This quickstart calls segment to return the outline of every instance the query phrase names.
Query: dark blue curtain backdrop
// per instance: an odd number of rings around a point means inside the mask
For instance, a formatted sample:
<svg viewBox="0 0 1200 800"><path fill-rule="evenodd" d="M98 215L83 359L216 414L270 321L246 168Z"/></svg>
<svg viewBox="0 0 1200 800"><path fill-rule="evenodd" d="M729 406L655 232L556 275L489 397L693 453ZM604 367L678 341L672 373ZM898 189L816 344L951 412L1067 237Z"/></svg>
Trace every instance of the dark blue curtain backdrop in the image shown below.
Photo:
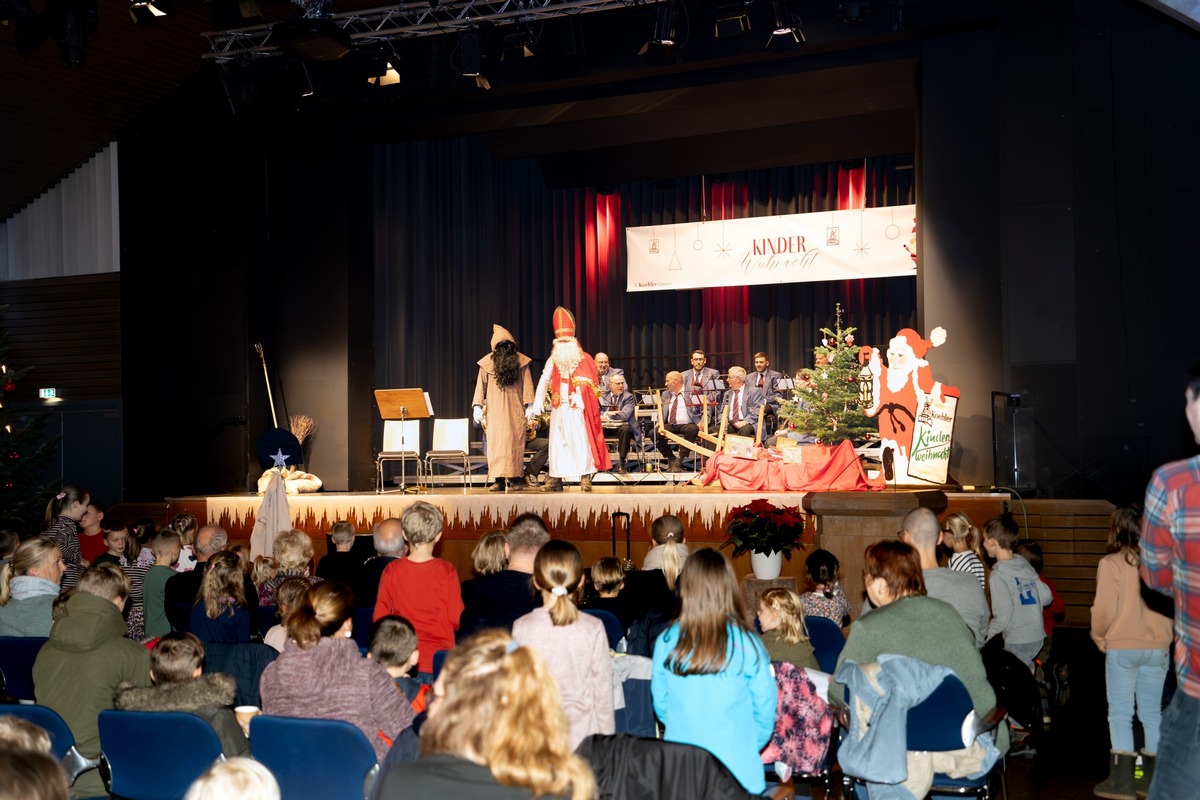
<svg viewBox="0 0 1200 800"><path fill-rule="evenodd" d="M378 388L420 387L429 391L438 417L467 416L479 358L487 352L493 322L508 328L539 371L552 337L550 315L560 303L575 312L579 339L588 352L606 351L637 387L660 385L667 370L686 368L691 349L703 348L711 365L723 371L735 363L750 368L753 352L767 350L774 367L789 373L810 364L821 326L833 326L836 303L843 306L843 325L857 327L859 343L884 344L899 328L916 325L916 280L903 278L654 292L626 293L625 227L809 212L854 207L860 196L868 207L914 203L912 156L873 158L863 162L785 167L751 172L622 185L548 190L536 160L496 161L475 139L461 138L379 146L375 150L376 372Z"/></svg>

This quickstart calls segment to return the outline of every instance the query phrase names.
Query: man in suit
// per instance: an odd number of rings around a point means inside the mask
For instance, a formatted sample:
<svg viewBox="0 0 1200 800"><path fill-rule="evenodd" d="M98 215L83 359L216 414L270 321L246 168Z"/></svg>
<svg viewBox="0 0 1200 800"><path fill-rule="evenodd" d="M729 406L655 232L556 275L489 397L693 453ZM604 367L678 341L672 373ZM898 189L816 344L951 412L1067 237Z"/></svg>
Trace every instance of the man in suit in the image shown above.
<svg viewBox="0 0 1200 800"><path fill-rule="evenodd" d="M636 401L632 393L627 391L625 377L619 374L611 377L609 381L610 391L601 399L602 419L607 435L616 435L618 442L618 462L616 471L620 474L627 474L626 461L631 441L636 441L640 451L643 438L641 429L636 416Z"/></svg>
<svg viewBox="0 0 1200 800"><path fill-rule="evenodd" d="M606 353L598 352L593 358L596 365L599 382L603 392L610 392L609 382L612 377L617 376L624 376L623 370L618 368L611 367L609 357Z"/></svg>
<svg viewBox="0 0 1200 800"><path fill-rule="evenodd" d="M666 390L662 394L662 412L664 418L661 422L663 428L692 442L699 442L699 408L686 402L686 394L684 390L684 377L679 371L672 371L667 374L665 382ZM667 472L682 472L682 452L678 458L671 449L671 442L665 437L659 437L657 444L658 450L668 462Z"/></svg>
<svg viewBox="0 0 1200 800"><path fill-rule="evenodd" d="M748 384L746 378L746 371L740 366L730 367L728 375L729 388L723 396L719 412L728 409L728 417L727 432L743 436L754 436L760 409L767 403L767 397L764 390ZM720 419L719 414L717 418L718 424Z"/></svg>
<svg viewBox="0 0 1200 800"><path fill-rule="evenodd" d="M725 388L720 379L720 375L717 370L706 366L706 356L703 350L695 349L691 356L692 368L682 374L684 398L689 405L695 407L695 415L698 420L701 415L702 397L706 396L708 404L715 405L719 402L721 390Z"/></svg>
<svg viewBox="0 0 1200 800"><path fill-rule="evenodd" d="M754 364L755 370L754 374L748 376L748 384L765 391L769 402L773 407L777 407L779 399L779 383L783 377L781 373L770 368L770 362L767 353L761 351L754 354Z"/></svg>

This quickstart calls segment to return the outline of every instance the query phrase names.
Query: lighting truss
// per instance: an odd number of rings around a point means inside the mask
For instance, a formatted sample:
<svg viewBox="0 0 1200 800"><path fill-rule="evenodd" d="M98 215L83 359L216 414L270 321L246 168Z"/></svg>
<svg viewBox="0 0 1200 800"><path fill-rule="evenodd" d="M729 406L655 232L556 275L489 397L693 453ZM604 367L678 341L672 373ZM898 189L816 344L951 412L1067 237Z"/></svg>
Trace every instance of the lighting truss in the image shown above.
<svg viewBox="0 0 1200 800"><path fill-rule="evenodd" d="M543 20L624 8L633 4L636 0L434 0L430 2L413 2L362 11L334 14L327 17L344 30L356 42L384 42L450 33L469 29L487 21L497 24ZM272 36L272 24L203 33L211 48L202 58L224 62L249 56L269 56L280 54L279 44Z"/></svg>

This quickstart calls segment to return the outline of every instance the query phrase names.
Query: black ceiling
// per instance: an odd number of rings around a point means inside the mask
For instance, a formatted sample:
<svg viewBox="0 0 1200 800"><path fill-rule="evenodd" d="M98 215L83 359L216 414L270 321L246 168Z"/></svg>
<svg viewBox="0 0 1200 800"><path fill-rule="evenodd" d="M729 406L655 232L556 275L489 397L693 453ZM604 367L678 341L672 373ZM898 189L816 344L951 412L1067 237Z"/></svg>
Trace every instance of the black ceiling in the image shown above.
<svg viewBox="0 0 1200 800"><path fill-rule="evenodd" d="M13 25L0 29L3 123L0 127L0 219L8 218L191 77L206 72L231 98L210 113L281 115L300 113L336 114L354 120L360 133L375 142L458 134L479 134L497 157L539 156L551 184L601 183L679 175L687 153L706 152L710 172L913 151L919 40L948 30L995 24L998 6L993 2L964 3L959 0L908 0L902 28L894 31L896 0L865 2L873 11L864 23L851 25L838 18L838 0L809 0L802 5L806 47L775 41L767 46L769 0L748 2L754 24L750 33L734 38L713 38L714 0L684 0L687 17L676 61L651 61L636 54L654 22L654 3L545 22L535 58L484 62L493 89L484 91L456 73L458 38L451 34L397 43L403 81L398 87L368 87L353 57L335 66L315 65L305 77L299 63L279 57L221 67L201 57L209 48L201 33L212 29L211 6L198 0L177 0L177 13L154 26L133 25L124 0L101 0L82 68L62 64L57 43L50 38L29 56L17 56ZM296 16L297 8L282 0L259 0L267 20ZM314 81L315 97L299 98L298 80ZM354 10L352 0L338 0L335 11ZM359 0L358 8L378 7L378 0Z"/></svg>

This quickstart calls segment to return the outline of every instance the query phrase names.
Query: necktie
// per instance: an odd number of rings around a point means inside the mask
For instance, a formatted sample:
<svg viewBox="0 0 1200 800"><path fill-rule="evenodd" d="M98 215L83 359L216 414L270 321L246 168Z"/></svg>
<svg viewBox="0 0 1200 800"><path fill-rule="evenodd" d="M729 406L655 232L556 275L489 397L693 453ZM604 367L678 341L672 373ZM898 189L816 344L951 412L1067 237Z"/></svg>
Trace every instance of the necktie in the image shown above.
<svg viewBox="0 0 1200 800"><path fill-rule="evenodd" d="M734 392L734 399L731 417L731 421L735 423L740 420L740 404L741 406L740 397L740 390Z"/></svg>
<svg viewBox="0 0 1200 800"><path fill-rule="evenodd" d="M764 381L762 373L759 373L757 387L762 389L764 386Z"/></svg>
<svg viewBox="0 0 1200 800"><path fill-rule="evenodd" d="M677 424L677 413L679 400L679 396L677 393L672 400L669 416L668 423L673 425Z"/></svg>

